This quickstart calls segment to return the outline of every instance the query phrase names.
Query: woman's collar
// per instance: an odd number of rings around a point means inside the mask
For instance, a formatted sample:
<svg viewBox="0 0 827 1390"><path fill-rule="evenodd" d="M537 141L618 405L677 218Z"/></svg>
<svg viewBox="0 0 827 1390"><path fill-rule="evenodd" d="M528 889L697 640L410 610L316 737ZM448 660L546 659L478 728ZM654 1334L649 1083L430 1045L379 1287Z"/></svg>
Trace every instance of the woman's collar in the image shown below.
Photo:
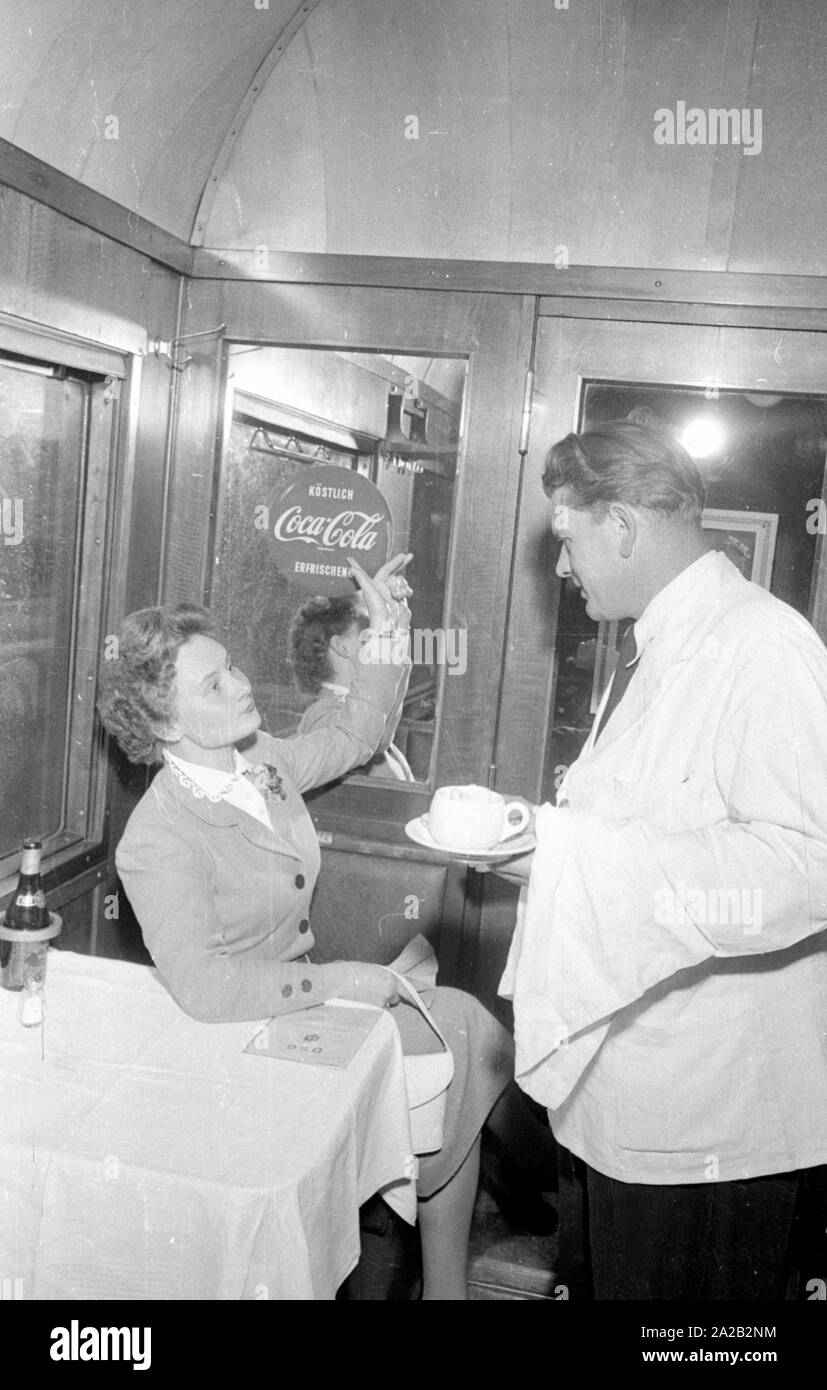
<svg viewBox="0 0 827 1390"><path fill-rule="evenodd" d="M219 796L226 793L236 780L249 769L252 765L234 748L234 772L231 774L187 761L172 753L169 749L164 749L164 756L170 765L209 796Z"/></svg>

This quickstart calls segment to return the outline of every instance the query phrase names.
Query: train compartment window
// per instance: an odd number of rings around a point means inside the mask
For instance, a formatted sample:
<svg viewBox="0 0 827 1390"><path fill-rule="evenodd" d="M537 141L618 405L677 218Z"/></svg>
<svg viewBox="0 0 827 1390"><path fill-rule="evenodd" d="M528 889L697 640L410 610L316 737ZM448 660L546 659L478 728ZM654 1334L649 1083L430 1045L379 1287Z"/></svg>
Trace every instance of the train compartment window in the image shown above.
<svg viewBox="0 0 827 1390"><path fill-rule="evenodd" d="M466 359L298 348L236 346L229 347L227 404L217 501L212 583L208 599L231 638L233 658L251 678L266 729L280 737L292 734L312 697L300 694L293 681L286 640L292 617L309 595L293 591L279 571L264 532L255 526L256 509L309 469L337 467L362 473L379 487L393 519L393 549L414 552L408 576L414 590L412 655L414 667L395 741L417 783L427 783L432 772L438 706L445 665L456 655L445 627L446 593L466 366ZM370 769L350 775L352 781L396 781L389 766L379 759Z"/></svg>
<svg viewBox="0 0 827 1390"><path fill-rule="evenodd" d="M100 751L95 733L94 697L98 659L102 648L110 459L117 392L110 379L63 364L0 353L0 805L0 880L9 888L22 838L32 834L43 840L47 864L64 879L77 854L102 842L103 808Z"/></svg>

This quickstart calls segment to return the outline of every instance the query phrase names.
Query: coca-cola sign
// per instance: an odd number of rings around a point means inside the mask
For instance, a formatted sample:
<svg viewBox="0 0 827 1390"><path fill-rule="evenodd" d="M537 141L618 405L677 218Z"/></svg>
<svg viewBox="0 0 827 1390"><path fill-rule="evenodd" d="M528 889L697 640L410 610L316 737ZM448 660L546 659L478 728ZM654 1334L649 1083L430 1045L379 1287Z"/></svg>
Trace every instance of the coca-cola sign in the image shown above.
<svg viewBox="0 0 827 1390"><path fill-rule="evenodd" d="M361 474L340 467L313 467L274 495L263 510L266 531L279 570L296 591L332 596L356 592L349 572L348 556L354 556L369 574L373 575L389 556L393 523L387 505L377 487Z"/></svg>

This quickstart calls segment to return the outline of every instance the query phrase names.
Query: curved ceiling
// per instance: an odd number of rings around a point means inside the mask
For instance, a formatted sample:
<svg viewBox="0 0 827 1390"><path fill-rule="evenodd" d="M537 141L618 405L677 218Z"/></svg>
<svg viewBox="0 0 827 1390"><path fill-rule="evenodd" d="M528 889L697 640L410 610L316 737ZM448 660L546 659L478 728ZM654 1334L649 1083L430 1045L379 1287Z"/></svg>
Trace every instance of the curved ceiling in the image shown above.
<svg viewBox="0 0 827 1390"><path fill-rule="evenodd" d="M299 5L293 0L91 0L0 0L0 94L0 136L184 239L190 240L197 208L237 114L252 95L259 69L267 71L300 23L311 13L317 0Z"/></svg>
<svg viewBox="0 0 827 1390"><path fill-rule="evenodd" d="M0 135L189 242L251 255L277 250L428 257L813 273L827 272L827 102L822 56L827 49L827 5L817 0L495 0L199 0L0 0L4 44L0 60ZM704 112L716 107L752 114L751 144L658 144L654 137L655 111L677 111L681 102Z"/></svg>

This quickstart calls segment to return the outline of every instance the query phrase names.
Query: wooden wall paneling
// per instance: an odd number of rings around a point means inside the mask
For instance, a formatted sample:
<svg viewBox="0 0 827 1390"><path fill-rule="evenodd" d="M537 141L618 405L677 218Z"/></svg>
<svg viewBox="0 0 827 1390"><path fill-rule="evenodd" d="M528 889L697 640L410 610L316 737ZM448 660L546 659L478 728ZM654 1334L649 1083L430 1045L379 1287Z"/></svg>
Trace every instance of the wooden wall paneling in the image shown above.
<svg viewBox="0 0 827 1390"><path fill-rule="evenodd" d="M554 638L560 585L554 573L557 550L549 532L550 508L541 483L543 460L552 442L567 430L554 407L561 320L539 320L534 364L535 380L522 500L516 535L515 574L505 660L503 714L496 753L497 769L496 787L503 795L521 795L537 802L540 798L544 761L554 690L555 665ZM469 916L474 915L478 923L471 988L505 1023L511 1018L511 1005L497 996L515 925L519 890L493 875L479 875L468 871Z"/></svg>
<svg viewBox="0 0 827 1390"><path fill-rule="evenodd" d="M97 233L112 247L129 248L181 274L204 278L453 290L543 295L552 299L593 297L650 299L695 305L797 307L806 312L827 309L827 286L822 275L763 273L756 270L734 271L570 264L562 268L553 261L407 257L291 251L268 245L263 258L260 245L195 250L185 241L8 142L0 138L0 195L62 214L73 222L81 246ZM740 166L725 149L718 160L728 192L710 197L710 236L718 239L722 256L731 218L731 181ZM4 249L25 250L24 235L11 228L12 240L4 236ZM715 217L716 197L724 209L723 220ZM544 305L540 312L555 312Z"/></svg>
<svg viewBox="0 0 827 1390"><path fill-rule="evenodd" d="M92 342L99 342L132 354L146 351L146 297L152 262L113 241L9 189L0 187L0 275L4 310L23 319L59 328ZM167 272L171 286L177 282L172 272Z"/></svg>
<svg viewBox="0 0 827 1390"><path fill-rule="evenodd" d="M44 883L50 909L62 916L62 930L55 943L58 948L86 954L95 954L95 944L97 929L96 897L106 879L106 865L100 865L79 875L72 880L59 886L51 884L47 874Z"/></svg>
<svg viewBox="0 0 827 1390"><path fill-rule="evenodd" d="M88 230L96 232L112 243L118 243L153 259L180 273L189 273L192 266L192 250L188 243L124 206L6 140L0 137L0 183L71 219Z"/></svg>
<svg viewBox="0 0 827 1390"><path fill-rule="evenodd" d="M156 603L160 578L160 543L165 471L165 457L173 375L167 361L151 354L133 358L130 375L122 390L120 412L121 423L111 559L111 580L105 632L115 634L125 613ZM131 766L112 741L108 746L107 813L108 857L98 893L86 905L93 919L91 943L94 953L132 960L147 960L140 933L114 868L114 853L129 816L149 783L148 769ZM180 279L157 264L147 263L140 283L146 336L169 340L176 335Z"/></svg>
<svg viewBox="0 0 827 1390"><path fill-rule="evenodd" d="M437 785L472 781L487 785L489 766L494 757L493 738L501 670L505 655L506 604L519 473L518 436L533 307L527 299L501 336L497 333L497 300L483 301L479 335L480 347L469 370L463 472L455 503L453 558L448 599L449 625L467 632L467 671L462 675L452 672L444 674L438 741Z"/></svg>
<svg viewBox="0 0 827 1390"><path fill-rule="evenodd" d="M166 508L163 517L162 602L203 601L207 581L216 460L216 435L222 408L220 396L222 353L222 337L217 333L182 345L191 361L179 376ZM184 318L182 332L192 332Z"/></svg>
<svg viewBox="0 0 827 1390"><path fill-rule="evenodd" d="M526 454L522 501L515 539L516 552L513 593L506 648L503 705L504 715L495 756L497 765L496 787L502 794L519 794L536 801L540 795L546 734L553 691L554 639L560 585L554 572L558 550L550 532L551 509L541 483L544 458L555 437L550 419L548 380L543 371L536 371L528 450Z"/></svg>
<svg viewBox="0 0 827 1390"><path fill-rule="evenodd" d="M121 607L123 613L157 602L160 588L161 543L167 470L167 453L171 438L171 415L175 406L176 374L165 357L149 353L142 359L140 389L134 420L134 478L130 500L130 528L128 550L128 566ZM146 289L146 320L148 337L169 341L177 335L179 320L179 291L184 284L157 267L152 267Z"/></svg>
<svg viewBox="0 0 827 1390"><path fill-rule="evenodd" d="M407 284L395 285L393 280L377 285L361 281L358 270L374 258L342 257L351 280L329 283L296 277L295 286L281 283L279 278L228 281L218 277L192 280L188 289L184 332L190 333L224 321L229 340L298 345L326 345L346 350L393 348L425 355L429 348L447 354L474 349L479 342L478 319L482 312L483 297L467 303L464 296L453 294L447 267L442 263L443 283L412 286L423 293L409 295ZM420 265L400 259L398 265ZM309 284L318 292L308 293Z"/></svg>
<svg viewBox="0 0 827 1390"><path fill-rule="evenodd" d="M106 630L114 635L126 613L156 603L160 581L162 518L164 502L165 460L174 375L167 361L152 354L135 360L121 399L121 453L112 552L112 580ZM149 769L131 765L110 741L107 798L109 860L97 900L94 941L96 953L130 960L147 960L139 929L114 869L114 853L129 816L149 783ZM169 340L176 334L178 290L175 278L157 266L152 266L147 287L147 327L149 336Z"/></svg>
<svg viewBox="0 0 827 1390"><path fill-rule="evenodd" d="M618 322L647 322L677 324L694 324L714 327L775 328L787 331L827 332L827 309L716 304L601 299L595 298L574 299L542 297L540 301L540 316L575 319L588 319Z"/></svg>
<svg viewBox="0 0 827 1390"><path fill-rule="evenodd" d="M116 517L114 493L118 474L117 464L113 467L118 452L117 399L115 383L96 381L91 386L85 484L83 494L83 543L78 552L76 581L79 597L70 632L64 635L71 643L71 686L74 690L66 736L72 747L89 749L90 761L97 737L95 707L97 674L102 653L97 634L105 635L107 622L106 601L112 575L112 537ZM88 761L70 757L67 764L64 815L66 828L77 837L76 848L94 857L106 854L105 818L107 770L104 759L99 762L92 782Z"/></svg>
<svg viewBox="0 0 827 1390"><path fill-rule="evenodd" d="M628 322L609 324L596 321L580 321L575 328L562 317L541 317L538 331L536 373L538 401L543 380L549 381L549 428L564 432L573 427L578 380L587 377L658 383L662 382L756 391L824 393L827 336L821 332L696 325L680 325Z"/></svg>
<svg viewBox="0 0 827 1390"><path fill-rule="evenodd" d="M638 300L669 303L799 308L804 311L827 308L827 281L820 275L673 269L654 266L646 268L572 263L560 269L552 261L446 260L412 257L291 252L268 247L266 258L252 250L195 251L193 274L196 279L267 283L285 283L533 295L557 299ZM554 303L542 303L541 313L555 313Z"/></svg>

